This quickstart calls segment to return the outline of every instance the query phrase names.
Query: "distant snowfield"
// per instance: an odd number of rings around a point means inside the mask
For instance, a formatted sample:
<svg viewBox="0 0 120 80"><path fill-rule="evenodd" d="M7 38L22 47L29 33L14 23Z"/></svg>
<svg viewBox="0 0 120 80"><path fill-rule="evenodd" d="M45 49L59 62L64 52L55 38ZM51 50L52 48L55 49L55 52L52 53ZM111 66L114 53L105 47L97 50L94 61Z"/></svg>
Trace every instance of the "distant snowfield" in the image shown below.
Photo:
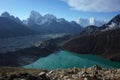
<svg viewBox="0 0 120 80"><path fill-rule="evenodd" d="M42 43L40 42L46 40L53 38L61 37L65 35L64 33L62 34L56 34L42 35L32 35L28 36L18 37L12 38L0 39L0 53L4 53L13 51L26 48L28 47L40 45L38 44Z"/></svg>

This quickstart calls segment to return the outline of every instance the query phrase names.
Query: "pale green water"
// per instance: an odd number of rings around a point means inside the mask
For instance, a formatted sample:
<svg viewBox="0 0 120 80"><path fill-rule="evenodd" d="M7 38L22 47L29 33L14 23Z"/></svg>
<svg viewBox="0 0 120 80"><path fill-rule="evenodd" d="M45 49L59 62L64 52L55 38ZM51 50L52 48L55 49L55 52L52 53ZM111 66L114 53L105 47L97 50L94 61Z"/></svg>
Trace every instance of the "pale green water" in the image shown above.
<svg viewBox="0 0 120 80"><path fill-rule="evenodd" d="M50 69L65 68L69 68L78 67L82 68L86 66L87 67L93 66L94 65L98 65L103 67L112 68L120 68L120 63L116 62L113 62L105 59L99 56L86 54L75 54L71 52L65 51L61 51L55 54L51 54L51 55L47 57L41 58L35 62L29 65L24 66L25 68L29 68L42 69L46 69L50 70Z"/></svg>

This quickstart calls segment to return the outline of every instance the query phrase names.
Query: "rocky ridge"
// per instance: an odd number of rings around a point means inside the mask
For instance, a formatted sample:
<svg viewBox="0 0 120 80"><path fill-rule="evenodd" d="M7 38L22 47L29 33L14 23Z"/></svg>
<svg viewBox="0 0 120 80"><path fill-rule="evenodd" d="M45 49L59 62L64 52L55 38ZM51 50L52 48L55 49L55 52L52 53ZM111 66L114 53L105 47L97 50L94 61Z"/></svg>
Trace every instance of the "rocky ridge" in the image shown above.
<svg viewBox="0 0 120 80"><path fill-rule="evenodd" d="M22 68L18 68L4 67L0 67L0 80L120 80L120 69L111 69L103 68L99 66L96 65L88 68L77 68L63 69L49 70L51 71L43 70L27 69Z"/></svg>

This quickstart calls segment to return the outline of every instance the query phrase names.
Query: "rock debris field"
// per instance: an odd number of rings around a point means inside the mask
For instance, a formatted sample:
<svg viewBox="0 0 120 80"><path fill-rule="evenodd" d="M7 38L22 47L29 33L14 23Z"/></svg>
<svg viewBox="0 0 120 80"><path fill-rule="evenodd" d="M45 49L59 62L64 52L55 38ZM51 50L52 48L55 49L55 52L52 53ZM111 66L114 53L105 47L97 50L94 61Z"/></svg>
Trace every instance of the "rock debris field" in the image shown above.
<svg viewBox="0 0 120 80"><path fill-rule="evenodd" d="M21 68L5 67L0 67L0 80L120 80L120 69L113 69L103 68L99 66L96 65L88 68L75 68L63 69L49 70L45 70L29 69Z"/></svg>

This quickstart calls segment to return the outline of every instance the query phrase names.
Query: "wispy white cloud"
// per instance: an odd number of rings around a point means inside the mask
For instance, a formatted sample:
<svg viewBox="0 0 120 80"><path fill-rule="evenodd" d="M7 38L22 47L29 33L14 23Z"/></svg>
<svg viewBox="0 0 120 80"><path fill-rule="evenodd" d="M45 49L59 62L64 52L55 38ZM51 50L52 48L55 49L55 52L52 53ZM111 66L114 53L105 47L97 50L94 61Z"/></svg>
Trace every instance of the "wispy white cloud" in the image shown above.
<svg viewBox="0 0 120 80"><path fill-rule="evenodd" d="M71 8L77 10L82 11L97 12L111 12L120 11L120 0L60 0L66 2Z"/></svg>

